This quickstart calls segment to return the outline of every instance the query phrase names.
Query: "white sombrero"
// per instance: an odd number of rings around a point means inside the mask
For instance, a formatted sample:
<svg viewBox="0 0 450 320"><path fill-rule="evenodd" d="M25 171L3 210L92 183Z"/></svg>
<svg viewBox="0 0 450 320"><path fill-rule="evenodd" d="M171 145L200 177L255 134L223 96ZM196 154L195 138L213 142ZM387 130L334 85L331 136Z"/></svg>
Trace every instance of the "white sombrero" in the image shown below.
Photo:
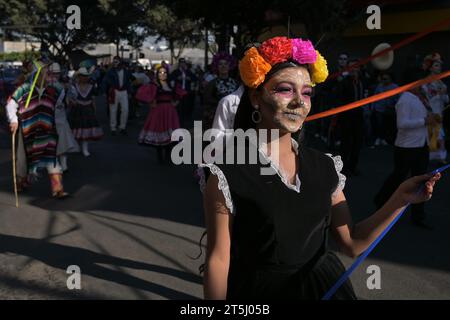
<svg viewBox="0 0 450 320"><path fill-rule="evenodd" d="M389 69L392 65L394 60L394 51L390 51L376 58L371 61L373 66L377 69L380 70L385 70ZM381 43L374 48L371 55L374 55L386 49L392 47L387 43Z"/></svg>
<svg viewBox="0 0 450 320"><path fill-rule="evenodd" d="M81 69L80 67L76 73L76 75L83 76L88 76L92 75L92 74L91 70L86 69L85 67L81 67Z"/></svg>
<svg viewBox="0 0 450 320"><path fill-rule="evenodd" d="M49 66L49 72L54 73L61 73L61 68L59 64L60 63L54 62Z"/></svg>

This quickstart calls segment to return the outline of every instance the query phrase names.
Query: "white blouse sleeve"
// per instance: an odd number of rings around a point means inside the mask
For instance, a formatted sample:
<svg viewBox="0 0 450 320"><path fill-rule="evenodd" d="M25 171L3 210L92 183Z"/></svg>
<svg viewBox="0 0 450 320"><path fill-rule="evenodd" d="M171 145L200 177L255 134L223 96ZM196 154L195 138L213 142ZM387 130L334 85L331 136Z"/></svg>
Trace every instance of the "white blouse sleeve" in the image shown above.
<svg viewBox="0 0 450 320"><path fill-rule="evenodd" d="M218 180L219 180L218 189L221 190L225 199L225 206L229 209L231 214L235 215L235 208L231 196L231 194L227 180L224 174L217 165L213 164L200 164L198 169L198 173L200 177L200 188L203 194L206 186L205 174L204 176L203 168L207 167L213 175L217 176Z"/></svg>
<svg viewBox="0 0 450 320"><path fill-rule="evenodd" d="M6 106L7 116L9 124L10 123L17 123L18 121L17 113L18 109L18 104L15 100L11 98L8 102Z"/></svg>
<svg viewBox="0 0 450 320"><path fill-rule="evenodd" d="M337 196L345 187L346 178L344 174L341 173L344 164L341 158L341 156L333 156L330 154L325 154L328 156L333 160L337 174L338 174L339 180L337 187L333 193L332 196L333 198Z"/></svg>

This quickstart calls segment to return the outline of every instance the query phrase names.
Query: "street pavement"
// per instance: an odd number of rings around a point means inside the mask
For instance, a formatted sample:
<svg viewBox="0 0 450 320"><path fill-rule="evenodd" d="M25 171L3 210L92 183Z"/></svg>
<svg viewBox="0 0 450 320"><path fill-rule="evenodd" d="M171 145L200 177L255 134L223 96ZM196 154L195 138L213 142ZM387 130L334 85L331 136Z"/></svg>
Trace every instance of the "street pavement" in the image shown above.
<svg viewBox="0 0 450 320"><path fill-rule="evenodd" d="M69 155L69 171L64 177L65 188L72 196L65 200L50 199L50 183L45 175L28 191L20 195L20 209L15 209L12 179L10 136L6 131L0 132L0 299L202 299L202 279L197 269L204 260L204 249L200 259L192 259L200 253L199 241L204 229L201 193L193 176L193 166L158 165L154 148L142 147L137 144L137 137L145 116L130 122L127 136L110 136L107 125L105 109L100 102L99 115L105 131L104 139L91 145L91 157L86 158L79 154ZM450 174L445 174L438 185L432 199L426 207L430 223L435 227L433 231L419 229L409 224L409 214L405 215L351 277L357 296L362 299L450 299L450 256L448 248L450 241ZM348 179L345 191L354 220L359 221L374 212L373 196L392 169L392 147L387 146L374 149L365 148L361 155L361 176ZM366 282L369 276L366 272L368 265L378 265L381 271L381 289L368 290ZM81 290L69 290L66 283L69 276L66 268L75 264L81 269ZM320 142L310 138L307 143L322 148ZM353 260L340 255L345 265L349 266Z"/></svg>

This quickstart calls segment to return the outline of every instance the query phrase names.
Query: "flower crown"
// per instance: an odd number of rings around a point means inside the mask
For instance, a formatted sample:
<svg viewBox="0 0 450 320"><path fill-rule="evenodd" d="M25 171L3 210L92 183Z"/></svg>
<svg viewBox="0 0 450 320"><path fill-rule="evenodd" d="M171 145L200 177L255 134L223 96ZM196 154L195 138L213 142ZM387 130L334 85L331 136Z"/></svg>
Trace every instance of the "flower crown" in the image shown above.
<svg viewBox="0 0 450 320"><path fill-rule="evenodd" d="M314 47L309 40L303 40L299 38L291 39L284 37L274 37L262 43L260 48L252 47L245 52L245 56L239 61L239 69L241 78L245 85L252 88L256 88L265 81L265 78L274 65L292 60L300 64L306 64L310 66L313 84L324 82L328 76L327 62Z"/></svg>

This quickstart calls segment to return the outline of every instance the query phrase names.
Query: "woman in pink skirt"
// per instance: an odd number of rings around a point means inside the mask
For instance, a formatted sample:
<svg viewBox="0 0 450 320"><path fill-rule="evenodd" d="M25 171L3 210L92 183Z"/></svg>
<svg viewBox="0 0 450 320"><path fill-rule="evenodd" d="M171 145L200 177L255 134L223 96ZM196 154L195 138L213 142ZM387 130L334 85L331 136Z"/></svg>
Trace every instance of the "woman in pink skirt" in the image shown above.
<svg viewBox="0 0 450 320"><path fill-rule="evenodd" d="M137 99L146 101L150 106L150 111L148 115L143 128L139 136L138 143L157 147L158 162L169 162L172 143L171 138L172 132L180 127L178 115L175 107L178 102L178 98L175 89L171 87L167 80L167 69L161 66L157 68L157 77L155 83L150 84L142 88L143 94L138 93ZM139 98L140 94L144 98Z"/></svg>

